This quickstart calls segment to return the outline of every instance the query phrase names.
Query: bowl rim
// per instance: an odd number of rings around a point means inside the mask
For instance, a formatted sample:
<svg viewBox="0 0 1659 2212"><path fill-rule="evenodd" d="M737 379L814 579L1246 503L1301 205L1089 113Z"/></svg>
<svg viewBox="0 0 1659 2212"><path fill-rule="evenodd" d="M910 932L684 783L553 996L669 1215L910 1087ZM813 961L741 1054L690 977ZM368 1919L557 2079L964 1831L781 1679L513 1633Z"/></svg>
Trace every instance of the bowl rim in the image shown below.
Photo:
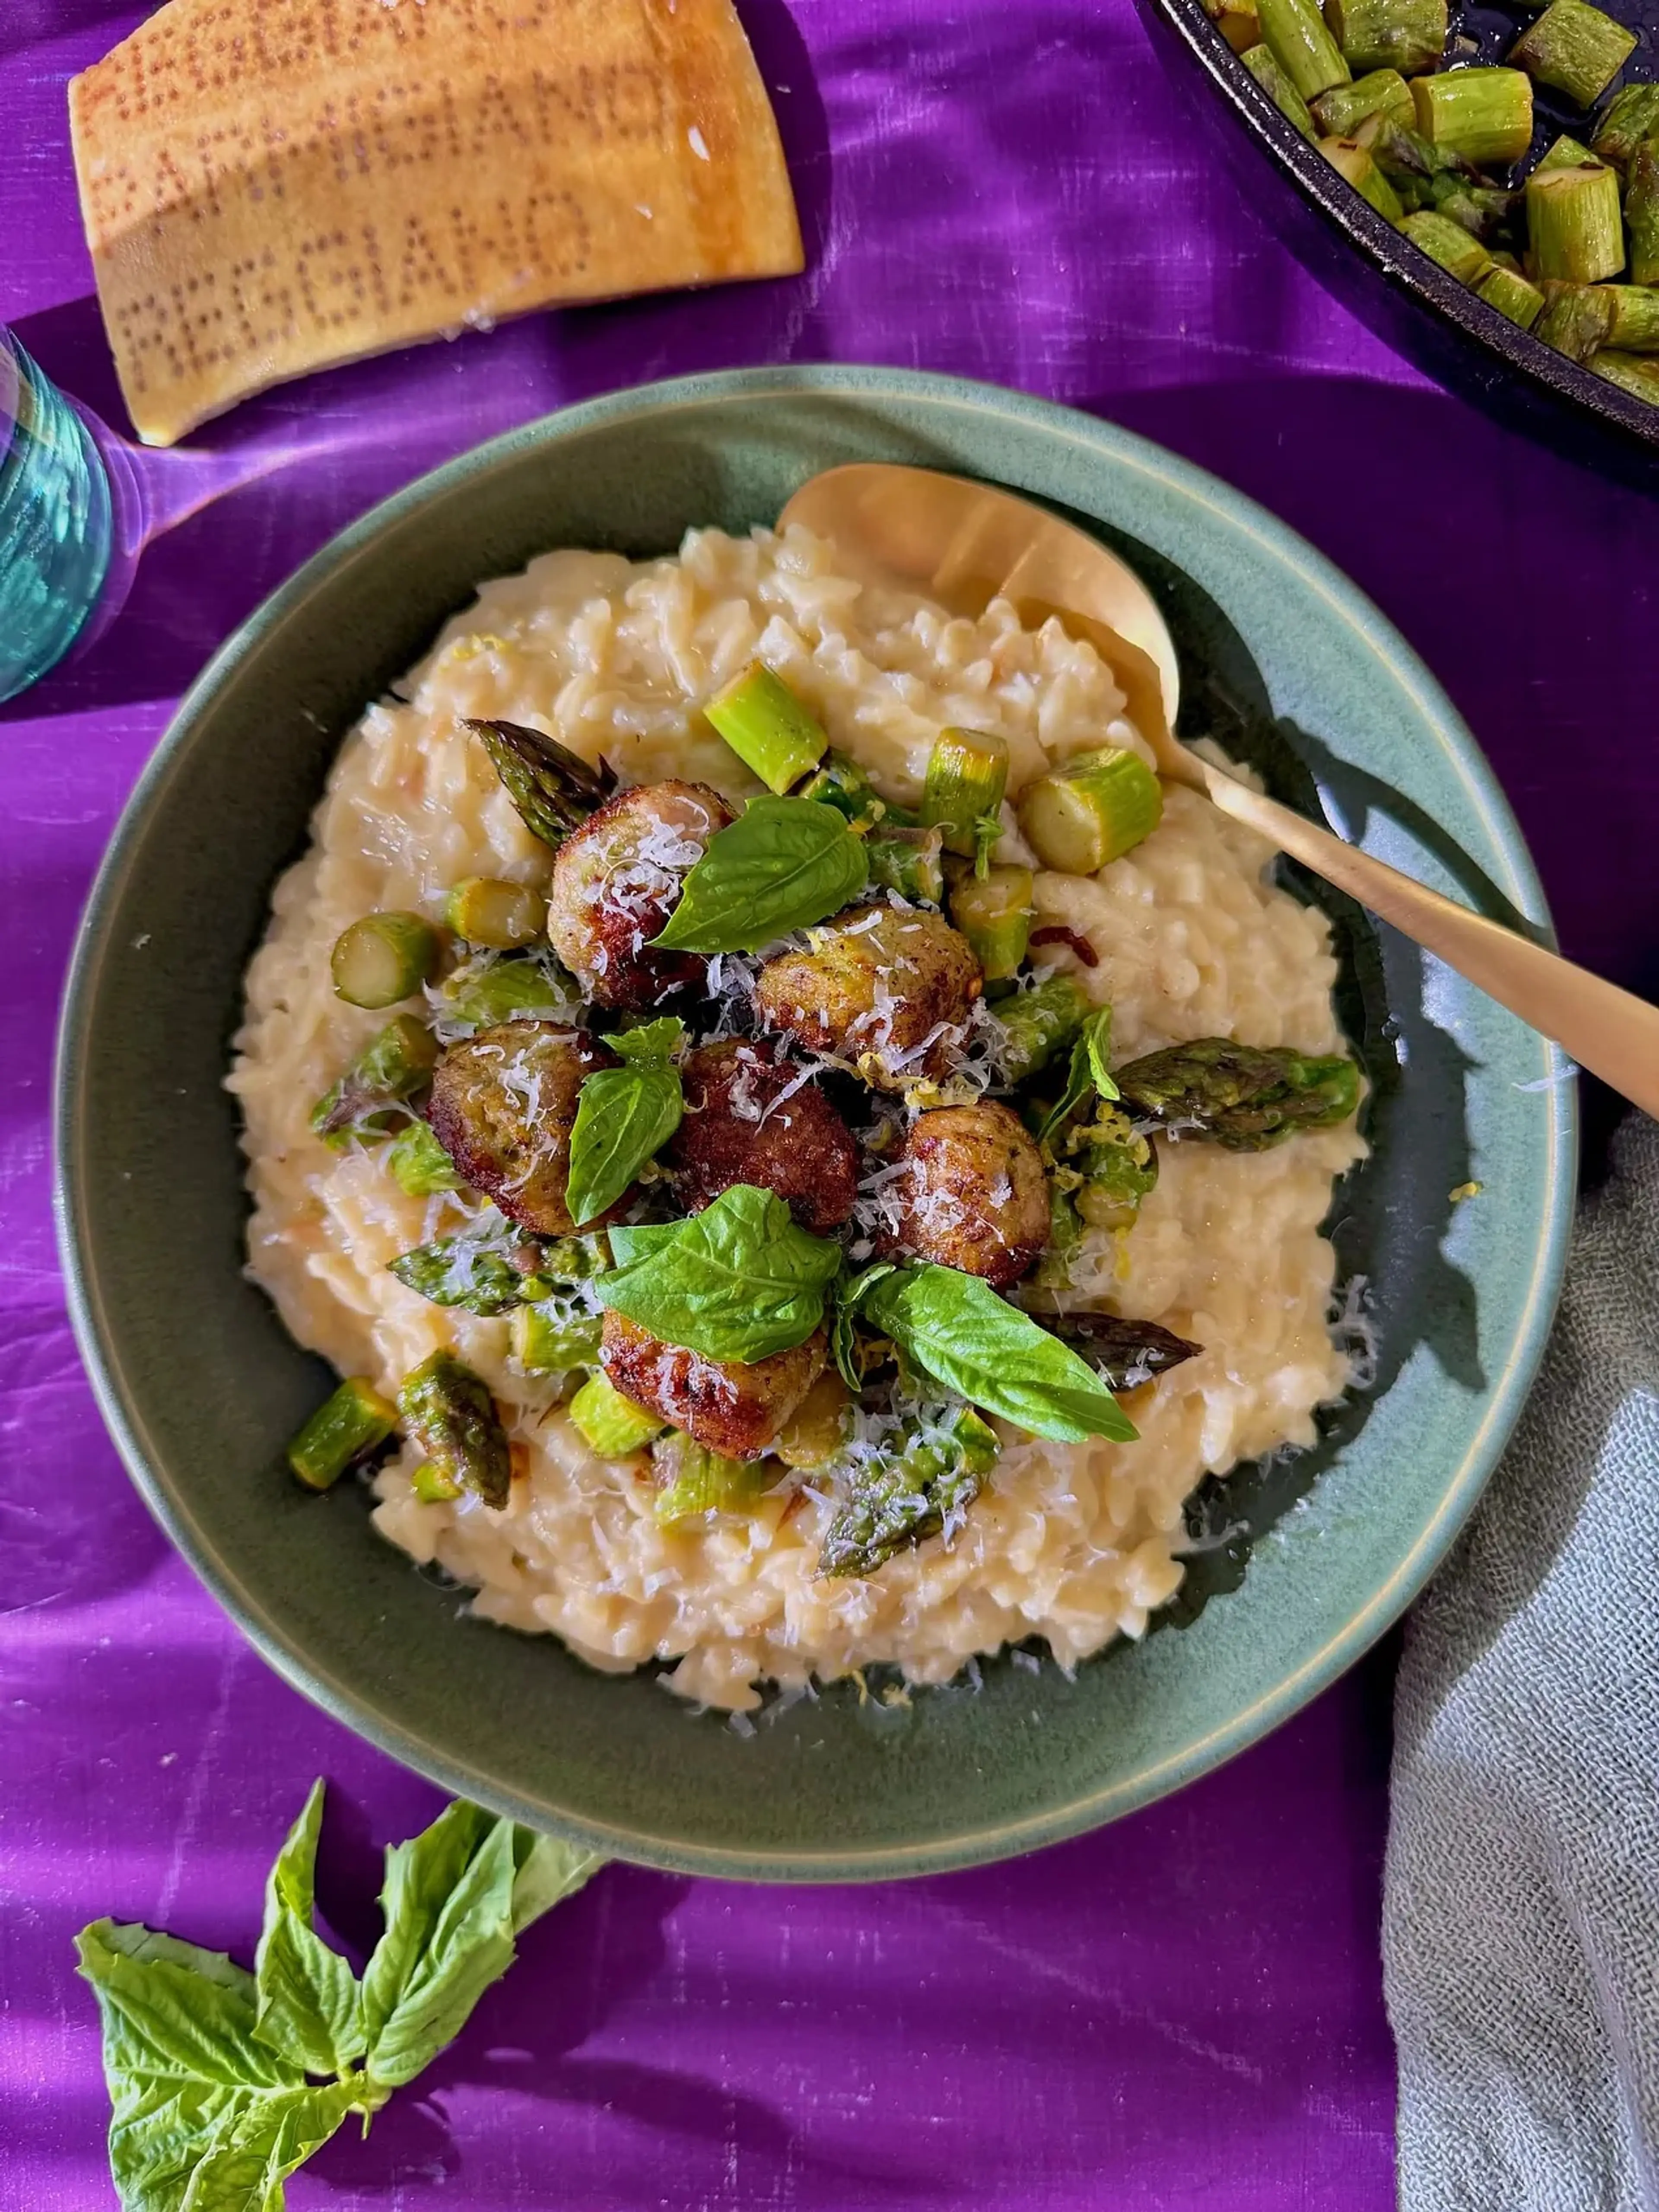
<svg viewBox="0 0 1659 2212"><path fill-rule="evenodd" d="M1490 1381L1483 1416L1434 1513L1384 1583L1290 1676L1200 1739L1066 1805L918 1844L787 1852L697 1844L537 1807L423 1741L301 1649L200 1534L186 1499L145 1453L139 1420L123 1394L117 1346L96 1295L77 1174L82 1146L78 1094L95 983L144 823L166 791L222 681L275 625L396 522L473 474L510 461L517 451L632 416L736 398L802 395L917 398L989 417L1013 416L1227 511L1313 581L1364 636L1386 641L1389 658L1411 684L1494 845L1499 887L1544 930L1550 927L1542 886L1516 818L1484 754L1426 665L1364 594L1317 550L1245 495L1141 435L1073 409L991 383L886 366L793 364L709 372L635 386L550 412L463 453L382 501L319 550L231 634L186 692L123 807L88 898L67 974L53 1073L54 1220L73 1333L101 1415L134 1484L164 1533L277 1674L360 1737L443 1788L632 1863L722 1878L795 1882L872 1881L932 1874L1008 1858L1088 1832L1198 1778L1260 1740L1338 1679L1394 1625L1435 1572L1468 1517L1510 1434L1540 1360L1562 1284L1572 1218L1577 1150L1576 1085L1555 1085L1547 1097L1548 1165L1541 1226L1509 1358Z"/></svg>
<svg viewBox="0 0 1659 2212"><path fill-rule="evenodd" d="M1373 208L1291 124L1248 70L1197 0L1143 0L1176 33L1218 95L1226 100L1309 204L1389 281L1401 287L1443 323L1501 362L1551 402L1573 404L1649 457L1659 449L1659 406L1636 398L1546 344L1502 314L1437 264Z"/></svg>

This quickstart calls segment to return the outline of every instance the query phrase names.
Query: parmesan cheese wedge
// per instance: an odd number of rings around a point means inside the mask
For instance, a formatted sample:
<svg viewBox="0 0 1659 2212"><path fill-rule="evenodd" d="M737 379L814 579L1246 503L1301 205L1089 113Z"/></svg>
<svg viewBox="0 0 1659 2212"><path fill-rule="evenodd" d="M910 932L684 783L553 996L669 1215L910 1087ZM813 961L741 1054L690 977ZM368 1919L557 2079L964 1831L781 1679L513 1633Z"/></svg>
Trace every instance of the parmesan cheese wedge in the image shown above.
<svg viewBox="0 0 1659 2212"><path fill-rule="evenodd" d="M150 20L69 88L76 165L100 301L130 413L143 439L163 447L252 393L313 369L550 305L799 270L801 240L775 120L732 0L167 0Z"/></svg>

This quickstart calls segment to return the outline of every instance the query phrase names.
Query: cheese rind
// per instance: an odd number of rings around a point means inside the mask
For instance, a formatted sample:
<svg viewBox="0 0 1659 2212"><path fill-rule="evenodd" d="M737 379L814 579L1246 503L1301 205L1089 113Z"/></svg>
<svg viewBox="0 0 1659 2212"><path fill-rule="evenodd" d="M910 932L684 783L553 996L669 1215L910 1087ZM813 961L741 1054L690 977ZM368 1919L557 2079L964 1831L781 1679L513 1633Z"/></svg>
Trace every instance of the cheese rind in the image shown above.
<svg viewBox="0 0 1659 2212"><path fill-rule="evenodd" d="M105 319L131 419L146 443L165 445L253 392L313 369L552 305L800 270L801 240L775 121L732 0L173 0L69 89L82 210Z"/></svg>

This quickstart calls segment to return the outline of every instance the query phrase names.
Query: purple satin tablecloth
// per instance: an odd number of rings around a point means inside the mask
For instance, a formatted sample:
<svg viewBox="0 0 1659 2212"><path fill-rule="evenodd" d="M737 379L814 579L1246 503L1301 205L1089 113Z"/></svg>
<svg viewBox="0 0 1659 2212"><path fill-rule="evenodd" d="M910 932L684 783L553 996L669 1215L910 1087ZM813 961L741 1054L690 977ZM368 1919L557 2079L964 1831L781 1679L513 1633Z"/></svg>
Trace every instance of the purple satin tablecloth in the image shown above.
<svg viewBox="0 0 1659 2212"><path fill-rule="evenodd" d="M267 1862L315 1773L334 1787L320 1896L344 1942L372 1940L379 1847L427 1821L439 1795L313 1711L259 1662L148 1520L101 1429L65 1322L52 1234L47 1103L52 1021L79 908L118 810L183 689L221 639L293 566L373 501L481 438L573 399L696 367L795 358L897 362L997 380L1087 407L1164 441L1262 499L1349 570L1435 666L1492 754L1539 855L1568 951L1630 985L1656 984L1656 507L1492 427L1425 383L1305 276L1244 206L1124 0L753 0L746 9L785 123L813 261L798 282L557 315L319 378L256 402L204 435L173 472L185 508L227 471L256 479L181 522L148 553L125 614L92 653L0 715L0 2208L79 2212L111 2204L94 2004L72 1974L72 1931L106 1911L248 1955ZM556 2207L565 2212L880 2212L907 2206L1013 2212L1380 2211L1392 2203L1393 2054L1381 1999L1378 1936L1391 1668L1387 1648L1273 1739L1205 1783L1108 1831L1014 1865L880 1889L779 1893L615 1868L539 1928L457 2045L380 2117L367 2144L341 2136L290 2187L295 2208ZM0 313L65 387L122 424L76 215L63 85L146 12L111 0L5 0L0 13Z"/></svg>

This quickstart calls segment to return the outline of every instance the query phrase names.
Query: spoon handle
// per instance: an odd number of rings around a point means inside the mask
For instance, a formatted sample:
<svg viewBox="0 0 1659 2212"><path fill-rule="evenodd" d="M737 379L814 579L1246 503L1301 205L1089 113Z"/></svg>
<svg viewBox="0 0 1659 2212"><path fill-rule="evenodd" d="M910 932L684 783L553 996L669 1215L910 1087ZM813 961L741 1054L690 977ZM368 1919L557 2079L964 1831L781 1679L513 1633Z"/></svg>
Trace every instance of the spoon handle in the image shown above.
<svg viewBox="0 0 1659 2212"><path fill-rule="evenodd" d="M1446 898L1201 761L1203 784L1213 803L1354 898L1478 986L1650 1115L1659 1116L1659 1009L1498 924Z"/></svg>

